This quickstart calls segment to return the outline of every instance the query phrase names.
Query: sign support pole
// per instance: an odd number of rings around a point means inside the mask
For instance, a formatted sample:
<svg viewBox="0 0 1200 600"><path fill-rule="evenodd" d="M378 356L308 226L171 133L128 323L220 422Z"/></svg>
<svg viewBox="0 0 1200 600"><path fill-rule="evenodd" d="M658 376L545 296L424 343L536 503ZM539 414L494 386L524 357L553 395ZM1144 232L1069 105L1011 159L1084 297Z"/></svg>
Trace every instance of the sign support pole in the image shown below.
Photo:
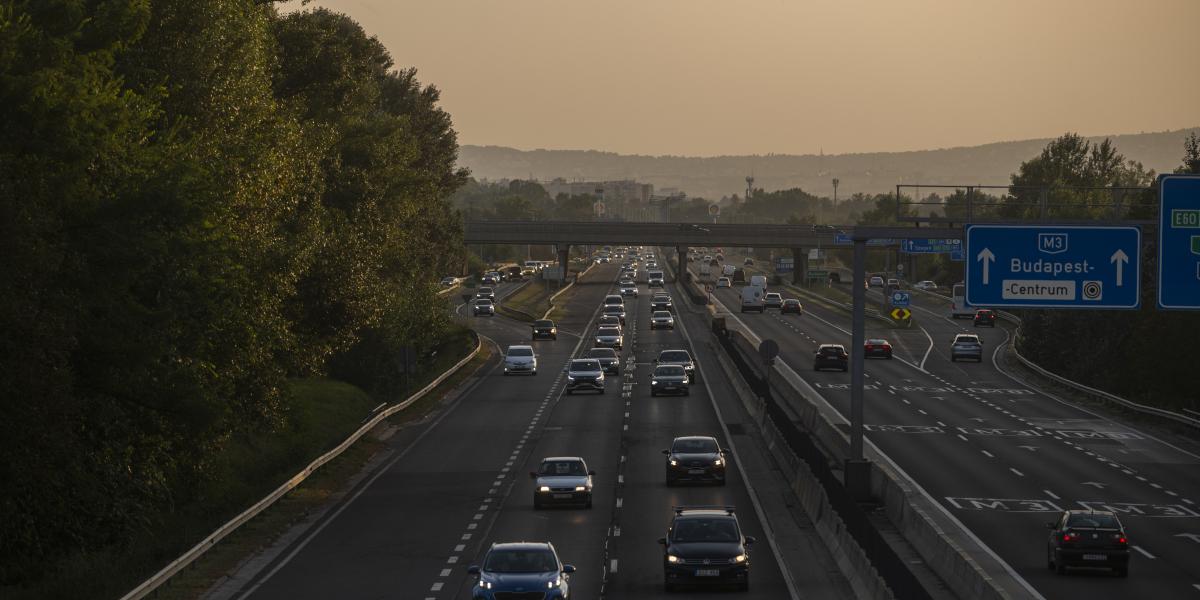
<svg viewBox="0 0 1200 600"><path fill-rule="evenodd" d="M866 239L856 237L853 241L854 245L853 258L853 284L852 338L850 351L851 365L850 455L846 461L844 475L844 486L853 498L859 501L868 500L870 495L869 474L870 464L864 459L863 436L865 306L866 300L865 288L866 276L865 271Z"/></svg>

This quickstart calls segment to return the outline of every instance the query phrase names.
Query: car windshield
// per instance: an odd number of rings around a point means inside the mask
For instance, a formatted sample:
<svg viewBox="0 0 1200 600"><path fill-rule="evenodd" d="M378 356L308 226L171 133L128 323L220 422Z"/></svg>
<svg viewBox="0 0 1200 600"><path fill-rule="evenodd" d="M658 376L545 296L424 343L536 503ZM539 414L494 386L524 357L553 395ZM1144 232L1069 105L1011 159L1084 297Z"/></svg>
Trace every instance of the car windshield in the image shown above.
<svg viewBox="0 0 1200 600"><path fill-rule="evenodd" d="M493 293L493 289L489 287L483 287L479 288L479 293L482 294L489 294Z"/></svg>
<svg viewBox="0 0 1200 600"><path fill-rule="evenodd" d="M582 461L576 460L548 460L541 463L538 473L541 475L556 475L579 476L586 475L586 470Z"/></svg>
<svg viewBox="0 0 1200 600"><path fill-rule="evenodd" d="M553 553L548 550L536 549L509 550L494 550L489 553L484 565L484 570L493 573L541 573L558 571L558 563Z"/></svg>
<svg viewBox="0 0 1200 600"><path fill-rule="evenodd" d="M799 304L799 301L794 299L789 299L784 301L784 304L786 304L790 306Z"/></svg>
<svg viewBox="0 0 1200 600"><path fill-rule="evenodd" d="M605 307L605 312L614 314L618 313L623 312L623 308L619 305L609 305Z"/></svg>
<svg viewBox="0 0 1200 600"><path fill-rule="evenodd" d="M527 348L510 348L508 351L508 356L517 357L529 357L534 355L533 349Z"/></svg>
<svg viewBox="0 0 1200 600"><path fill-rule="evenodd" d="M654 376L684 376L685 372L682 366L674 365L666 365L662 366L658 366L654 372Z"/></svg>
<svg viewBox="0 0 1200 600"><path fill-rule="evenodd" d="M697 438L699 439L678 439L674 441L671 452L683 454L708 453L715 453L719 450L716 441L712 439Z"/></svg>
<svg viewBox="0 0 1200 600"><path fill-rule="evenodd" d="M601 317L599 323L602 325L615 325L619 323L619 318L615 316L606 315L606 316Z"/></svg>
<svg viewBox="0 0 1200 600"><path fill-rule="evenodd" d="M609 359L616 357L616 351L610 348L596 348L589 351L586 356L589 358L594 358L598 359L602 358Z"/></svg>
<svg viewBox="0 0 1200 600"><path fill-rule="evenodd" d="M1099 514L1073 514L1068 517L1067 527L1074 529L1090 528L1093 529L1118 529L1120 526L1117 520L1113 515Z"/></svg>
<svg viewBox="0 0 1200 600"><path fill-rule="evenodd" d="M660 354L659 358L660 362L686 362L690 361L690 355L685 351L665 351Z"/></svg>
<svg viewBox="0 0 1200 600"><path fill-rule="evenodd" d="M673 542L686 542L735 543L740 541L737 525L731 518L718 518L710 519L689 518L676 521L673 532Z"/></svg>
<svg viewBox="0 0 1200 600"><path fill-rule="evenodd" d="M476 300L475 304L478 306L487 306L492 304L491 300L485 299L478 299L480 300Z"/></svg>
<svg viewBox="0 0 1200 600"><path fill-rule="evenodd" d="M622 299L618 296L609 296L605 298L605 303L609 305L618 305L623 304Z"/></svg>
<svg viewBox="0 0 1200 600"><path fill-rule="evenodd" d="M867 344L874 345L883 345L887 344L887 341L883 339L869 339L871 340L867 340Z"/></svg>
<svg viewBox="0 0 1200 600"><path fill-rule="evenodd" d="M962 336L958 336L955 341L957 343L968 343L975 344L979 343L979 339L975 336L968 336L964 335Z"/></svg>
<svg viewBox="0 0 1200 600"><path fill-rule="evenodd" d="M598 331L598 335L605 336L616 336L620 334L620 330L615 327L600 327Z"/></svg>
<svg viewBox="0 0 1200 600"><path fill-rule="evenodd" d="M826 355L839 355L845 351L840 347L834 346L827 346L819 349L819 352Z"/></svg>
<svg viewBox="0 0 1200 600"><path fill-rule="evenodd" d="M578 359L572 361L570 369L573 371L596 371L600 370L600 366L599 362L593 359Z"/></svg>
<svg viewBox="0 0 1200 600"><path fill-rule="evenodd" d="M767 293L766 296L767 298L776 299L780 299L781 295L777 293Z"/></svg>
<svg viewBox="0 0 1200 600"><path fill-rule="evenodd" d="M656 318L671 318L671 313L666 311L655 311L652 316Z"/></svg>
<svg viewBox="0 0 1200 600"><path fill-rule="evenodd" d="M545 328L550 328L554 327L554 322L549 320L539 320L534 322L534 327Z"/></svg>

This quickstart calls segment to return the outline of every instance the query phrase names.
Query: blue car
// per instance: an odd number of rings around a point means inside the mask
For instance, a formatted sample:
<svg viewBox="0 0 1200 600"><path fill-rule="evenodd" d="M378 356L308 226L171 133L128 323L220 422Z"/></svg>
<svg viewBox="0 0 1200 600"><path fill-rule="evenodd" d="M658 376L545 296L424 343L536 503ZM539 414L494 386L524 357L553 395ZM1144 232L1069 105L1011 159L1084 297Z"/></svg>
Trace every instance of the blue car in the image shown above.
<svg viewBox="0 0 1200 600"><path fill-rule="evenodd" d="M535 598L547 600L565 600L569 598L569 574L575 572L575 566L561 564L552 543L519 542L493 544L484 559L482 566L472 564L467 571L478 578L471 597L475 600L504 600L508 598Z"/></svg>

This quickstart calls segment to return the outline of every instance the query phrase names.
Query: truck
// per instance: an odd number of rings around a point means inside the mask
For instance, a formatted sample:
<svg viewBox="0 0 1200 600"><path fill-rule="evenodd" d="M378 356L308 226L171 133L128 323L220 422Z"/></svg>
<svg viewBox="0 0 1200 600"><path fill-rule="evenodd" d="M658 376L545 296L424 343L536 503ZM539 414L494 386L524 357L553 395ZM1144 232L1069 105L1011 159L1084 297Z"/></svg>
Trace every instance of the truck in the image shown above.
<svg viewBox="0 0 1200 600"><path fill-rule="evenodd" d="M741 303L740 312L744 313L750 311L764 312L765 306L763 301L764 293L763 289L757 286L747 285L741 289Z"/></svg>
<svg viewBox="0 0 1200 600"><path fill-rule="evenodd" d="M765 275L752 275L749 280L749 285L759 287L764 293L767 289L767 280Z"/></svg>

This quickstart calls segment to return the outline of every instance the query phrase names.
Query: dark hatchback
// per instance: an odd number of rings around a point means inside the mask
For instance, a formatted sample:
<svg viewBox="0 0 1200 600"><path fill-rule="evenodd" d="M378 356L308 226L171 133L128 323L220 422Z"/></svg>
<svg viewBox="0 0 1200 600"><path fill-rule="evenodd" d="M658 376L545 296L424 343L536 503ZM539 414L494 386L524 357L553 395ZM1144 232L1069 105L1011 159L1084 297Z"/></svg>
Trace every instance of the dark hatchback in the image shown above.
<svg viewBox="0 0 1200 600"><path fill-rule="evenodd" d="M574 566L561 563L552 544L542 543L519 542L493 544L484 559L482 565L471 565L467 572L477 577L471 596L472 600L563 600L569 597L569 577L575 570Z"/></svg>
<svg viewBox="0 0 1200 600"><path fill-rule="evenodd" d="M593 348L585 354L584 358L599 360L605 374L620 375L619 357L615 349L611 348Z"/></svg>
<svg viewBox="0 0 1200 600"><path fill-rule="evenodd" d="M686 584L709 585L735 585L743 591L749 590L750 562L748 547L755 542L753 537L743 535L733 507L681 506L674 508L674 516L666 537L657 541L663 546L664 590L671 593L677 586Z"/></svg>
<svg viewBox="0 0 1200 600"><path fill-rule="evenodd" d="M781 314L788 314L790 313L799 315L803 315L803 307L798 299L785 299L780 308Z"/></svg>
<svg viewBox="0 0 1200 600"><path fill-rule="evenodd" d="M997 316L995 312L988 309L981 309L976 311L974 316L973 325L976 327L985 326L994 328L996 325Z"/></svg>
<svg viewBox="0 0 1200 600"><path fill-rule="evenodd" d="M845 349L842 345L832 344L821 344L814 353L814 370L819 371L823 369L837 369L844 372L848 370L849 356Z"/></svg>
<svg viewBox="0 0 1200 600"><path fill-rule="evenodd" d="M1127 577L1130 553L1127 535L1117 516L1110 511L1067 510L1062 513L1056 522L1047 523L1051 531L1047 545L1047 566L1059 574L1065 574L1067 568L1109 568L1119 577Z"/></svg>
<svg viewBox="0 0 1200 600"><path fill-rule="evenodd" d="M715 438L707 436L685 436L674 439L670 448L662 451L666 457L665 466L665 481L668 486L683 482L688 482L725 484L728 453L720 448Z"/></svg>
<svg viewBox="0 0 1200 600"><path fill-rule="evenodd" d="M535 320L532 325L532 340L546 339L557 340L557 330L555 322L551 320Z"/></svg>

